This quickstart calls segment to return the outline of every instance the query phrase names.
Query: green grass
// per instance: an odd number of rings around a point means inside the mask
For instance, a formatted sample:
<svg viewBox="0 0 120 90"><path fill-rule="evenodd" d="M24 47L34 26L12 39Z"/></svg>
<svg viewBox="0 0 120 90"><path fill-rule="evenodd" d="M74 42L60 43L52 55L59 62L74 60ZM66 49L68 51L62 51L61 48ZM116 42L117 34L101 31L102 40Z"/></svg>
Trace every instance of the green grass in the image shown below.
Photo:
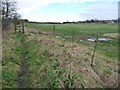
<svg viewBox="0 0 120 90"><path fill-rule="evenodd" d="M53 70L53 66L54 68L56 63L52 62L50 63L46 56L45 57L46 51L47 50L40 45L38 47L38 43L37 45L34 41L30 40L32 41L27 42L26 46L27 45L29 45L28 52L29 52L28 54L29 60L28 64L30 72L31 72L33 73L30 73L29 78L31 78L31 80L34 88L35 87L45 87L54 88L58 86L57 78L58 78L54 72ZM35 49L40 50L40 52L36 52ZM37 79L35 78L32 78L33 74L36 78L37 77ZM43 71L39 72L37 72L41 69ZM49 69L48 71L48 66L51 66ZM42 67L43 65L43 69ZM36 80L38 81L35 81Z"/></svg>
<svg viewBox="0 0 120 90"><path fill-rule="evenodd" d="M4 39L3 38L4 42L8 43L5 45L4 43L3 45L7 46L3 48L4 52L2 52L6 55L3 55L2 62L3 69L2 70L2 80L3 80L2 84L2 88L16 88L17 86L17 74L20 63L20 59L19 55L21 51L20 45L18 43L20 39L20 38L19 36L12 33L11 35L7 34L9 35L4 38L7 38L8 37L14 41L11 42L10 40ZM16 45L15 43L16 41Z"/></svg>
<svg viewBox="0 0 120 90"><path fill-rule="evenodd" d="M103 34L110 33L118 33L118 28L117 24L55 24L56 27L55 32L59 36L64 38L65 35L70 35L71 37L74 31L75 36L75 40L76 38L79 40L75 41L80 44L85 45L85 46L94 48L94 44L95 43L86 41L80 42L79 38L80 36L87 37L89 36L94 37L98 34L99 34L99 37L103 37ZM103 61L102 59L95 60L95 66L96 70L100 75L100 77L109 76L110 76L114 73L112 72L114 68L115 67L111 68L108 68L108 70L106 64L113 65L111 64L115 65L115 63L118 58L118 39L113 37L111 41L103 42L98 42L97 49L96 48L96 53L97 53L104 57ZM30 23L26 23L26 27L33 29L46 31L49 32L53 32L53 28L54 24L40 24ZM64 82L65 87L68 87L70 83L69 79L67 77L62 79L62 80L66 82ZM71 42L72 40L73 39L69 37L65 39L68 39L66 40ZM57 84L57 82L55 81L51 82L53 83L52 85L53 87L57 85L54 85L54 83ZM54 66L57 63L53 63ZM52 71L51 73L53 73ZM54 80L56 80L55 78ZM96 54L95 55L96 57Z"/></svg>
<svg viewBox="0 0 120 90"><path fill-rule="evenodd" d="M15 88L16 86L16 80L17 82L16 78L17 78L16 72L11 70L12 71L8 70L3 70L2 72L3 82L2 87L11 88Z"/></svg>
<svg viewBox="0 0 120 90"><path fill-rule="evenodd" d="M119 46L118 41L117 39L113 39L113 40L105 42L99 42L97 47L99 48L97 48L100 53L105 55L109 58L113 59L117 59L118 57L118 44Z"/></svg>
<svg viewBox="0 0 120 90"><path fill-rule="evenodd" d="M28 60L27 59L28 71L29 69L28 75L26 75L27 81L28 79L30 83L31 81L31 87L37 88L41 87L42 88L47 87L53 89L54 89L61 86L64 87L71 87L73 82L78 87L82 87L81 84L87 86L88 84L92 85L91 84L90 82L85 82L84 79L87 81L89 74L87 74L83 71L77 72L72 71L72 73L70 72L70 68L64 63L72 63L72 62L76 63L78 62L74 62L76 58L71 57L67 58L67 61L65 58L61 59L62 63L59 62L59 58L63 56L61 56L55 57L57 56L49 56L49 50L53 50L53 52L56 48L62 50L62 48L58 46L56 42L52 47L45 45L41 42L39 41L43 40L43 41L49 38L51 40L55 40L61 42L63 42L61 40L57 39L56 39L52 36L50 36L50 38L43 35L31 34L33 36L28 36L24 37L26 40L24 43L24 47L25 48L21 47L20 42L22 41L23 37L24 36L15 33L13 40L18 42L17 43L16 47L11 51L15 53L10 53L10 55L4 57L4 66L8 68L3 70L3 78L4 82L3 83L3 87L16 87L17 73L18 72L15 67L15 71L13 67L18 65L19 67L21 61L19 56L20 56L23 50L27 51L27 52L26 56ZM56 24L55 23L56 28L55 32L58 34L65 35L72 35L73 31L76 31L74 32L76 36L76 37L82 34L89 35L95 35L98 33L102 34L107 33L117 33L117 24L69 24ZM106 64L112 64L105 61L107 61L107 57L109 62L109 58L114 64L114 59L117 59L118 54L117 50L118 44L117 39L113 39L113 40L106 42L98 42L97 51L96 53L99 54L104 57L104 60L96 59L95 63L95 67L98 73L102 74L106 76L110 76L115 72L111 72L114 71L110 68L111 67L107 68ZM41 29L44 31L53 32L53 26L54 24L41 24L29 23L25 23L26 27L28 28L40 30ZM92 47L93 49L94 44L95 43L91 42L84 41L82 42L77 42L80 46L84 45L88 47ZM94 83L95 85L102 86L102 82L96 78L91 78L90 81L94 80L95 79L98 84ZM64 55L68 57L66 54L68 49L64 48L66 51L63 52ZM79 64L74 66L80 66L80 65ZM14 47L8 47L12 49ZM85 64L81 63L81 66ZM9 50L6 52L10 52ZM12 57L12 59L9 58ZM87 62L88 61L84 62L87 63ZM63 66L60 65L64 64L63 65ZM81 69L83 68L82 66Z"/></svg>
<svg viewBox="0 0 120 90"><path fill-rule="evenodd" d="M103 34L108 33L118 33L118 28L117 24L94 24L96 23L92 24L86 23L82 24L42 24L30 23L26 23L25 26L32 29L41 30L49 32L53 32L53 27L54 25L56 26L55 33L61 37L65 38L66 40L71 42L72 41L72 37L63 37L67 35L73 36L72 35L74 31L75 37L74 36L75 40L73 41L76 41L78 43L83 44L89 47L89 46L93 46L94 45L93 41L92 43L85 42L87 41L80 42L80 38L83 38L96 37L97 34L99 34L99 37L103 37ZM99 42L97 47L97 51L104 55L109 57L110 58L115 59L113 58L118 58L118 42L117 38L110 41L106 42Z"/></svg>
<svg viewBox="0 0 120 90"><path fill-rule="evenodd" d="M59 33L67 35L72 35L72 31L73 33L73 30L76 35L85 34L93 34L91 35L96 34L100 33L98 34L108 33L117 33L118 28L117 24L86 24L88 23L84 24L43 24L30 23L26 23L25 26L29 28L36 29L40 30L39 29L45 30L43 31L53 32L53 26L55 25L55 29L56 27L55 32L58 33Z"/></svg>

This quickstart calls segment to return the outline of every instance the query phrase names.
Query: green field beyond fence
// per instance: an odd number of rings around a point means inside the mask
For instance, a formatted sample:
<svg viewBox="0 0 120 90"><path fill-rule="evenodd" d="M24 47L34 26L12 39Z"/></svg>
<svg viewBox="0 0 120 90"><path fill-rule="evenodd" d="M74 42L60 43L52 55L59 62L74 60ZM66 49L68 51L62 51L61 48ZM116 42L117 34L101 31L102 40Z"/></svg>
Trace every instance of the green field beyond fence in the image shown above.
<svg viewBox="0 0 120 90"><path fill-rule="evenodd" d="M31 23L27 23L26 22L25 27L35 30L42 30L42 31L55 33L55 35L61 37L66 40L72 42L72 41L74 37L74 42L81 43L79 44L84 44L88 46L94 46L94 44L95 43L91 42L86 41L86 40L86 39L91 38L96 38L97 34L99 34L99 37L105 37L104 34L113 34L118 33L118 25L116 24L108 24L94 23L90 23L74 24L41 24ZM107 56L111 58L118 58L118 39L117 37L115 38L110 37L112 40L105 42L99 42L97 49L99 51ZM79 42L81 41L79 40L85 40L85 41ZM54 31L54 27L55 25L55 29ZM110 49L107 48L109 47Z"/></svg>
<svg viewBox="0 0 120 90"><path fill-rule="evenodd" d="M24 24L27 25L25 26L33 29L38 29L39 30L40 29L46 31L52 32L53 30L53 26L55 25L55 32L57 33L61 33L67 35L71 35L74 30L74 33L78 35L79 34L86 34L84 33L89 34L93 34L91 35L96 34L100 33L98 34L110 33L117 33L118 32L118 28L117 24L87 24L89 23L82 24L43 24L29 23Z"/></svg>

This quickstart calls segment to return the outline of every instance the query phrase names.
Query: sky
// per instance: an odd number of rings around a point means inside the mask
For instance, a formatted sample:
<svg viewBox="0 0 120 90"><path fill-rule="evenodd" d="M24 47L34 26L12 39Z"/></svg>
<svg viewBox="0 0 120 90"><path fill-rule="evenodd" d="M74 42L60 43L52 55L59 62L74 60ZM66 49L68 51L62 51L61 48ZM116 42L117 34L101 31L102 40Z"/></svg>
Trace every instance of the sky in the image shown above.
<svg viewBox="0 0 120 90"><path fill-rule="evenodd" d="M95 19L117 19L118 15L118 4L119 0L16 0L18 3L18 13L20 13L23 19L28 19L29 21L44 22L58 22L75 21L79 21Z"/></svg>

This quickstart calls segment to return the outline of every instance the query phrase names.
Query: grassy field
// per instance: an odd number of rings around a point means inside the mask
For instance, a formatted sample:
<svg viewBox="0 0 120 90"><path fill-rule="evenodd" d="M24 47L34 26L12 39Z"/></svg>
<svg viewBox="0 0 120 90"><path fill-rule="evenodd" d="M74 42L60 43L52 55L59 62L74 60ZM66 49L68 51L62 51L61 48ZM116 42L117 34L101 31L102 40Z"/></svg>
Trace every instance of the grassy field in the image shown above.
<svg viewBox="0 0 120 90"><path fill-rule="evenodd" d="M85 41L81 42L80 41L81 39L85 40L89 38L92 38L97 36L98 33L99 35L99 37L105 37L104 34L109 33L111 34L118 33L118 28L117 24L91 24L87 23L83 24L41 24L31 23L27 23L24 25L28 28L30 28L36 30L41 30L43 31L55 33L57 35L67 40L72 42L72 37L74 33L74 38L77 43L82 43L80 44L84 43L84 44L89 46L94 45L93 43L89 43ZM117 58L118 56L118 39L116 35L116 38L112 38L111 36L110 38L114 39L113 40L106 42L99 42L98 47L99 51L103 51L101 52L102 54L104 50L104 54L111 58ZM55 31L53 31L53 27L55 26ZM108 37L107 35L107 38L109 38L109 35ZM69 37L64 37L67 36ZM110 48L112 49L107 49Z"/></svg>
<svg viewBox="0 0 120 90"><path fill-rule="evenodd" d="M58 33L64 34L67 35L71 35L73 31L75 31L73 32L77 35L84 34L93 34L91 35L97 34L112 33L116 33L118 32L118 28L117 24L91 24L87 23L83 24L43 24L30 23L26 23L25 26L30 28L39 30L43 30L51 32L53 32L53 26L55 25L55 32Z"/></svg>
<svg viewBox="0 0 120 90"><path fill-rule="evenodd" d="M8 87L9 88L23 87L42 88L46 88L44 87L51 88L94 88L117 87L117 79L118 81L117 74L118 76L117 71L118 65L117 67L118 55L118 44L117 37L110 37L109 33L113 34L117 33L117 24L55 24L56 28L55 31L56 35L58 35L63 38L65 38L64 36L68 35L72 36L73 32L74 29L75 33L75 39L77 39L74 44L72 41L72 38L64 40L60 38L58 38L51 34L46 35L38 32L36 31L39 31L51 33L53 33L53 24L44 24L26 23L25 26L25 35L20 34L16 34L12 32L8 33L4 32L3 41L3 58L2 63L3 71L2 76L3 74L3 80L2 84L4 88ZM108 37L112 38L112 40L111 41L103 42L98 42L98 43L94 59L94 67L90 66L91 62L91 58L92 56L95 43L86 41L87 40L80 41L81 38L91 36L95 37L98 32L100 37ZM104 34L109 34L106 36L104 36ZM37 32L37 33L31 33L33 32ZM29 32L30 29L32 32Z"/></svg>

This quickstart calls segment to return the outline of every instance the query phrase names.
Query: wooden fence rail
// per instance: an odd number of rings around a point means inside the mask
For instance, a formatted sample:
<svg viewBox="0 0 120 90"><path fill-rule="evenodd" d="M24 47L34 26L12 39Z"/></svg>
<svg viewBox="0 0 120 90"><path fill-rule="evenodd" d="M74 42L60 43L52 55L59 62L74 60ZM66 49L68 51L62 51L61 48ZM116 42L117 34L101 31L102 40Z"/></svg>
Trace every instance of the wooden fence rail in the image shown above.
<svg viewBox="0 0 120 90"><path fill-rule="evenodd" d="M24 35L24 22L21 20L19 20L19 24L18 25L18 21L16 17L14 17L14 29L15 33L20 32L22 32Z"/></svg>

